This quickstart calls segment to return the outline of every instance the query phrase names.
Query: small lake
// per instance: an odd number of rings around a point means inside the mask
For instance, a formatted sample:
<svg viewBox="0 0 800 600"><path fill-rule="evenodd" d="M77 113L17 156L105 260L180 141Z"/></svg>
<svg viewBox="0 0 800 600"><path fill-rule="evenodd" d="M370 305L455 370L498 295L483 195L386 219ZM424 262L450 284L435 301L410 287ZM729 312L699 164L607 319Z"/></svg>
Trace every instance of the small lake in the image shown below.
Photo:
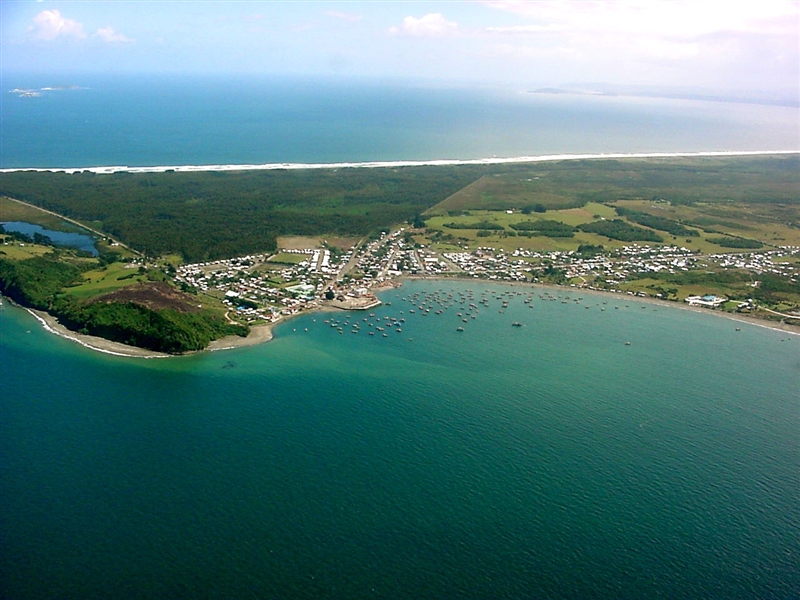
<svg viewBox="0 0 800 600"><path fill-rule="evenodd" d="M55 245L70 247L91 253L93 257L100 255L95 245L96 239L89 235L79 233L50 230L37 225L25 222L14 221L10 222L2 222L4 229L9 232L17 232L32 236L36 233L49 237Z"/></svg>

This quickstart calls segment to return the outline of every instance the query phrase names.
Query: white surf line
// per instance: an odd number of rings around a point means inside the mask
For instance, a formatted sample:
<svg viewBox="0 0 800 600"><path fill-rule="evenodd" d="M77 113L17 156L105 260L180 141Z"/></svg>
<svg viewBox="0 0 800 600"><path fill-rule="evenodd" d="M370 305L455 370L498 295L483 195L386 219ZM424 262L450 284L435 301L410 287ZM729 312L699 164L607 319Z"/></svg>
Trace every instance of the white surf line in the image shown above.
<svg viewBox="0 0 800 600"><path fill-rule="evenodd" d="M68 340L75 342L80 345L91 350L110 355L128 358L164 358L168 356L159 354L147 355L129 354L98 347L79 338L53 328L47 321L35 312L27 307L22 307L29 313L37 320L38 320L46 331L53 334Z"/></svg>
<svg viewBox="0 0 800 600"><path fill-rule="evenodd" d="M283 163L207 165L153 166L106 166L63 168L8 168L0 169L0 173L7 173L27 171L40 172L60 172L71 174L87 171L96 174L186 172L277 170L324 169L366 168L389 168L404 167L515 164L562 161L598 159L671 158L719 157L777 155L793 155L800 154L800 150L767 150L763 151L723 151L624 153L566 154L499 158L416 160L358 162L320 163Z"/></svg>

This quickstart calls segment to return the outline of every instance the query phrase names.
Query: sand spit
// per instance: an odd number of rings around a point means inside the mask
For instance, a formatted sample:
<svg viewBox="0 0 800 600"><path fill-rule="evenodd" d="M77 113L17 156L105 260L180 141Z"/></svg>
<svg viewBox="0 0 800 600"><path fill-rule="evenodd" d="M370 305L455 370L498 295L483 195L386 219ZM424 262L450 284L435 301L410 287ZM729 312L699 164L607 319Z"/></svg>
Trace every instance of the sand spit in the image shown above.
<svg viewBox="0 0 800 600"><path fill-rule="evenodd" d="M597 159L677 158L726 157L750 156L787 155L800 154L800 150L776 150L772 151L726 151L627 153L571 154L513 157L497 157L474 159L455 159L320 163L276 163L252 164L153 166L105 166L62 168L10 168L0 169L0 173L24 171L78 173L86 171L98 174L129 173L143 173L224 171L327 169L362 168L389 168L423 166L494 165Z"/></svg>

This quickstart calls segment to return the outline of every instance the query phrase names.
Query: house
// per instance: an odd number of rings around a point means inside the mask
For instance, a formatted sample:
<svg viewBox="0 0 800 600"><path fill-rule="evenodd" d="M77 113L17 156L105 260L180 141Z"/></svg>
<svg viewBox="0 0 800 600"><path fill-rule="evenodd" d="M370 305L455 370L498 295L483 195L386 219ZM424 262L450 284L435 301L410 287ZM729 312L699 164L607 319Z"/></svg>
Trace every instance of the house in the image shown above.
<svg viewBox="0 0 800 600"><path fill-rule="evenodd" d="M717 308L727 301L727 298L715 296L715 295L708 294L703 296L690 296L685 299L685 301L692 306L699 306L709 308Z"/></svg>

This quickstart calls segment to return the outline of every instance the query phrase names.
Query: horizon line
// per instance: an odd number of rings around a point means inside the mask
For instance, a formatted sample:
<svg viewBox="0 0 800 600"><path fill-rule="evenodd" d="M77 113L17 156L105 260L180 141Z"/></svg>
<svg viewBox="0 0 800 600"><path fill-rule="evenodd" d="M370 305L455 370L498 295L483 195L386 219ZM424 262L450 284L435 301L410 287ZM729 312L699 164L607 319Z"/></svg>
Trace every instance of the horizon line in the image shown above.
<svg viewBox="0 0 800 600"><path fill-rule="evenodd" d="M69 174L88 172L98 174L233 171L279 170L328 169L363 168L395 168L399 167L519 164L575 160L651 158L687 158L786 155L800 154L800 150L767 150L763 151L721 151L622 153L566 154L512 157L498 157L471 159L444 159L321 163L287 163L183 165L163 166L103 166L81 167L24 167L0 169L0 173L25 172L61 172Z"/></svg>

